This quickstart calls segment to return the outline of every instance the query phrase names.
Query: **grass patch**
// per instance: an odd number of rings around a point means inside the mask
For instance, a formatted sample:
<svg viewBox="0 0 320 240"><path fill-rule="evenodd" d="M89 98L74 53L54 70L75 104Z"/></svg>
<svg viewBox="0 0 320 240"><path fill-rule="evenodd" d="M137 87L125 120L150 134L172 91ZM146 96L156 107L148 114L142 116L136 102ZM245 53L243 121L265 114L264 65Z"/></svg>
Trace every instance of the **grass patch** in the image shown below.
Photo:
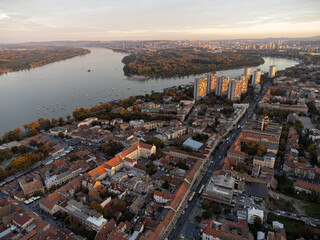
<svg viewBox="0 0 320 240"><path fill-rule="evenodd" d="M260 201L254 200L255 204L261 206L262 202L263 201Z"/></svg>
<svg viewBox="0 0 320 240"><path fill-rule="evenodd" d="M302 221L298 221L283 217L275 215L276 214L269 213L267 218L267 222L272 225L272 221L278 221L284 225L287 237L288 240L291 239L296 239L300 237L304 237L306 239L313 239L314 233L314 232L313 228L307 225L303 222Z"/></svg>
<svg viewBox="0 0 320 240"><path fill-rule="evenodd" d="M307 202L303 202L307 205L304 205L304 209L307 216L320 219L320 205L315 203Z"/></svg>

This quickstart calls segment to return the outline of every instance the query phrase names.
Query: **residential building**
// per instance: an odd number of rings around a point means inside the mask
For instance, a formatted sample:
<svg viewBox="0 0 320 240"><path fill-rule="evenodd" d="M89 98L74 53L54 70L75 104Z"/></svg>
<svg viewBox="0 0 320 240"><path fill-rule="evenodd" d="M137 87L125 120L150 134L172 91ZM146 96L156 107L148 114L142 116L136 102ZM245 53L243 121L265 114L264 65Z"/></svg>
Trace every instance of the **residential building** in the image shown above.
<svg viewBox="0 0 320 240"><path fill-rule="evenodd" d="M269 71L268 76L270 78L274 78L276 75L276 65L272 65L269 67Z"/></svg>
<svg viewBox="0 0 320 240"><path fill-rule="evenodd" d="M212 73L208 75L207 78L207 94L209 94L211 92L215 91L216 87L217 79L217 75L216 73L214 74Z"/></svg>
<svg viewBox="0 0 320 240"><path fill-rule="evenodd" d="M228 87L228 98L232 101L240 100L241 95L242 85L240 81L233 79L232 78L229 82Z"/></svg>
<svg viewBox="0 0 320 240"><path fill-rule="evenodd" d="M228 89L228 85L230 80L229 77L221 76L222 77L218 77L217 80L215 93L218 97L219 96L227 95Z"/></svg>
<svg viewBox="0 0 320 240"><path fill-rule="evenodd" d="M248 223L250 224L254 224L254 221L256 217L259 217L263 223L264 212L263 211L258 209L252 208L253 209L248 209Z"/></svg>
<svg viewBox="0 0 320 240"><path fill-rule="evenodd" d="M239 79L241 87L241 93L245 93L247 92L248 84L249 77L247 76L241 75L243 76L239 76Z"/></svg>
<svg viewBox="0 0 320 240"><path fill-rule="evenodd" d="M132 168L137 164L137 160L141 157L143 157L147 158L151 155L156 153L156 147L142 142L139 142L134 145L133 146L126 149L113 158L97 167L87 173L94 179L98 179L99 180L103 179L107 176L112 176L118 171L124 167L131 168Z"/></svg>
<svg viewBox="0 0 320 240"><path fill-rule="evenodd" d="M198 100L203 97L206 96L207 92L207 78L202 78L198 79L195 79L194 86L194 99L197 100Z"/></svg>
<svg viewBox="0 0 320 240"><path fill-rule="evenodd" d="M250 76L251 72L251 68L249 67L245 67L244 70L244 76L248 78Z"/></svg>
<svg viewBox="0 0 320 240"><path fill-rule="evenodd" d="M230 205L231 203L234 190L235 182L235 178L229 175L216 175L212 176L204 189L203 196L204 198L224 204Z"/></svg>
<svg viewBox="0 0 320 240"><path fill-rule="evenodd" d="M253 161L253 165L259 165L263 167L267 167L273 169L274 167L275 162L276 154L272 153L273 152L268 152L268 153L263 156L264 157L254 156Z"/></svg>
<svg viewBox="0 0 320 240"><path fill-rule="evenodd" d="M256 69L258 70L254 71L252 80L252 84L254 85L260 83L261 74L261 70L260 69Z"/></svg>
<svg viewBox="0 0 320 240"><path fill-rule="evenodd" d="M103 215L85 205L82 204L82 203L72 199L65 204L61 204L60 207L63 212L66 212L76 218L89 229L95 230L98 231L102 229L103 227L107 222L107 221L103 216Z"/></svg>
<svg viewBox="0 0 320 240"><path fill-rule="evenodd" d="M304 181L301 180L297 181L295 186L294 188L296 192L304 192L308 194L311 194L313 192L318 193L316 194L320 193L320 186L315 184L310 183L305 181Z"/></svg>

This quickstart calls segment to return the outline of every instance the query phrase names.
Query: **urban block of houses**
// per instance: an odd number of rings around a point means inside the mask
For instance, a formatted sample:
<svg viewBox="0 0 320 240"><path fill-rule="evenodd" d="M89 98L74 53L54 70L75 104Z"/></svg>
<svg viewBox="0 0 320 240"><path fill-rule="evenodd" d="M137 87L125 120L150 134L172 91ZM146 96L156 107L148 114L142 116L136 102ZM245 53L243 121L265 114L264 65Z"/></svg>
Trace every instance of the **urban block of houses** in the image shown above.
<svg viewBox="0 0 320 240"><path fill-rule="evenodd" d="M110 160L102 164L96 168L88 172L88 173L93 179L97 179L99 180L103 179L107 176L112 176L118 171L122 169L123 167L132 168L137 164L138 159L142 158L140 157L149 158L151 155L156 153L156 147L142 142L139 142L134 145L133 146L126 149Z"/></svg>

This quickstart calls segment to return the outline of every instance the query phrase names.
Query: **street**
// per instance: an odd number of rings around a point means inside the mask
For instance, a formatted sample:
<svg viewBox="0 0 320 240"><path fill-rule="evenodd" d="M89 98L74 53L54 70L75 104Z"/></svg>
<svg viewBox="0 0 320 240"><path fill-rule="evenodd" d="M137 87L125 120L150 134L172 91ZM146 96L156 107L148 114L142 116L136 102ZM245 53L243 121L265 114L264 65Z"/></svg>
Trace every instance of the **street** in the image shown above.
<svg viewBox="0 0 320 240"><path fill-rule="evenodd" d="M190 192L196 191L196 193L192 201L188 203L188 208L184 210L184 214L179 217L176 224L174 228L171 232L168 237L170 239L178 239L179 236L184 235L183 229L188 229L187 225L192 221L194 221L195 212L197 207L201 202L201 194L198 193L202 185L208 181L212 174L220 163L222 159L226 156L229 148L240 133L244 124L245 124L247 120L251 115L256 107L258 103L264 95L271 84L271 81L265 84L262 92L256 97L256 99L248 109L246 113L243 117L239 122L240 128L236 128L229 133L225 138L229 138L229 141L226 141L224 145L223 143L215 154L211 156L208 162L209 166L208 166L206 171L198 185L193 187L193 188Z"/></svg>

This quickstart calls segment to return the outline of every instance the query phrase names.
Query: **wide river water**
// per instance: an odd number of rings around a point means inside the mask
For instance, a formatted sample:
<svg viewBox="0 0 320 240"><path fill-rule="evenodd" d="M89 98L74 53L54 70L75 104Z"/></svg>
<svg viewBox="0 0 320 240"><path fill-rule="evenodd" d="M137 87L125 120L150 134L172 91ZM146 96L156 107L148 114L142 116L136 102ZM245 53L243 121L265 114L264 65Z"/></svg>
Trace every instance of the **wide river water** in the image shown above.
<svg viewBox="0 0 320 240"><path fill-rule="evenodd" d="M122 53L114 52L108 49L92 48L90 54L85 55L35 68L0 75L0 134L35 120L41 117L50 119L54 117L64 117L80 107L90 107L100 103L127 97L149 93L153 90L160 91L164 88L193 82L195 78L203 75L180 78L145 79L135 78L129 78L124 75L122 59L126 54ZM276 65L278 70L282 70L298 63L297 61L281 58L264 57L265 63L257 67L253 67L251 71L259 68L263 71L268 71L270 65ZM224 75L232 77L243 74L243 68L235 69L217 72L218 76Z"/></svg>

